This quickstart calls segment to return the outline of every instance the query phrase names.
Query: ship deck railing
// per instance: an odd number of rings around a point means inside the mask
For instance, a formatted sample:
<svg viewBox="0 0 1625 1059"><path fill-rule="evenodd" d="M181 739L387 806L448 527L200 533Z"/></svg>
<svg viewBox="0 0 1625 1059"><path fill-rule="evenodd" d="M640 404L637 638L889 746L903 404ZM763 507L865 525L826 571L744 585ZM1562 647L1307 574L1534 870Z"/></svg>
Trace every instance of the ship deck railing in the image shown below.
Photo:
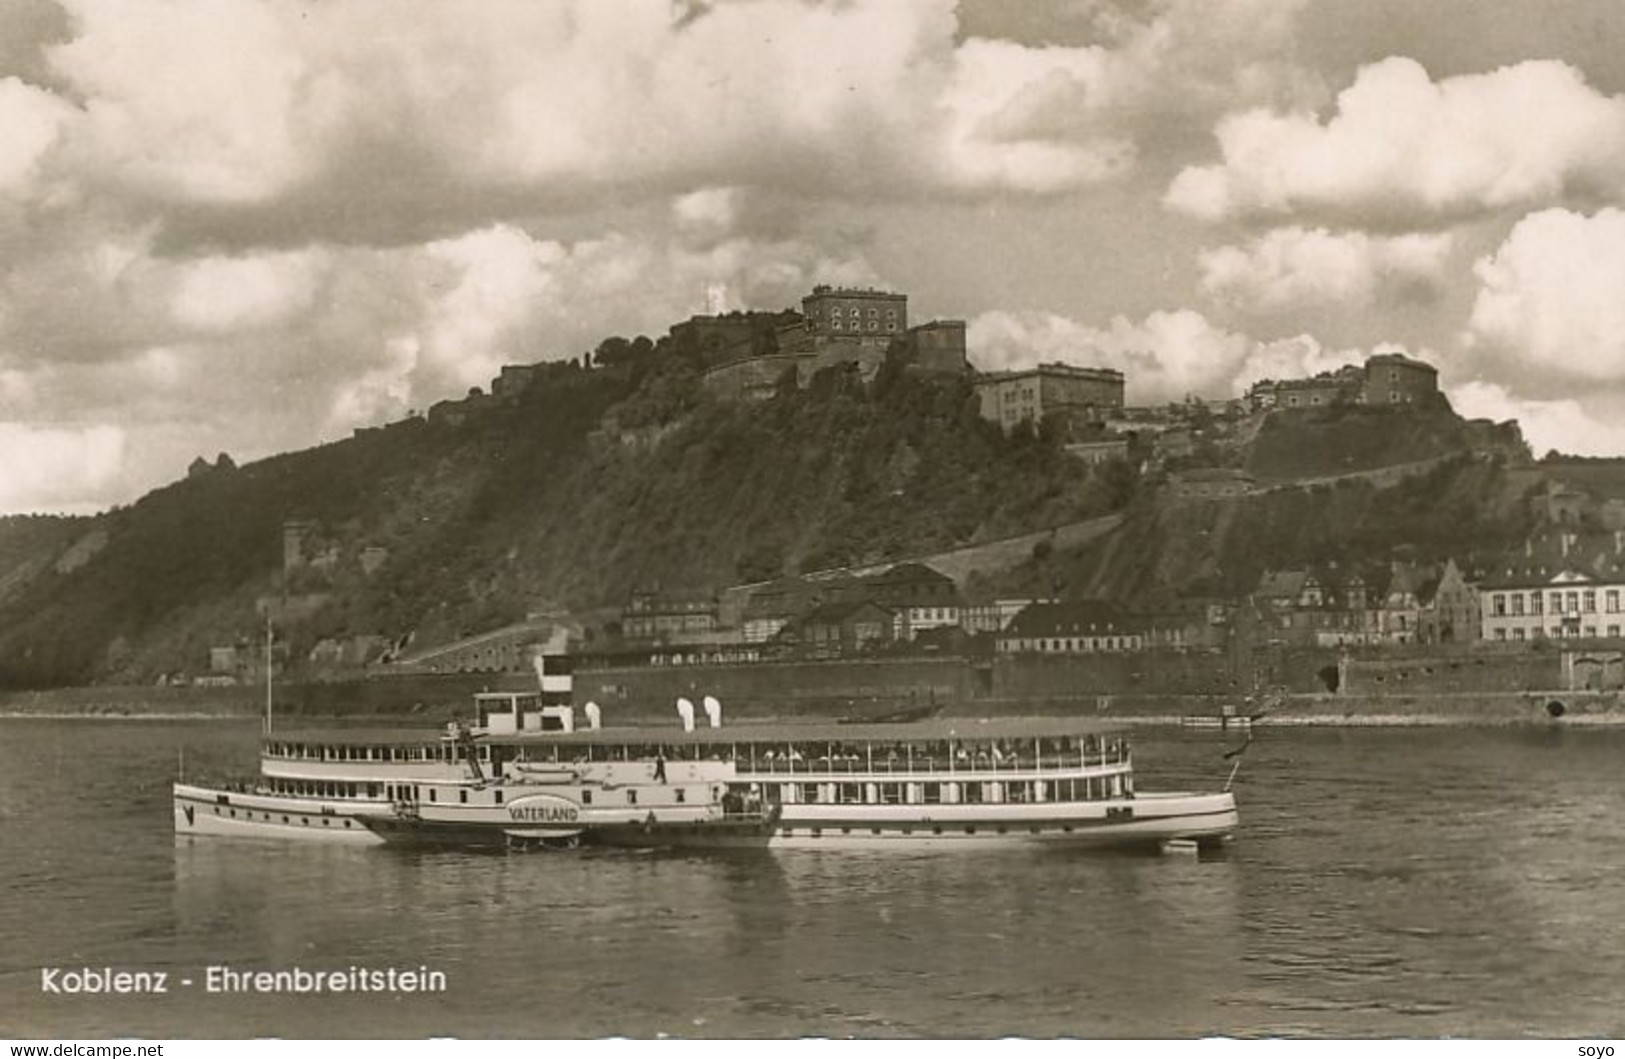
<svg viewBox="0 0 1625 1059"><path fill-rule="evenodd" d="M1130 754L1100 753L1080 755L1008 755L1000 759L984 756L968 756L963 758L919 757L867 761L855 756L806 758L778 757L770 760L736 761L735 766L739 773L753 775L857 775L994 774L1056 772L1124 765L1130 762Z"/></svg>

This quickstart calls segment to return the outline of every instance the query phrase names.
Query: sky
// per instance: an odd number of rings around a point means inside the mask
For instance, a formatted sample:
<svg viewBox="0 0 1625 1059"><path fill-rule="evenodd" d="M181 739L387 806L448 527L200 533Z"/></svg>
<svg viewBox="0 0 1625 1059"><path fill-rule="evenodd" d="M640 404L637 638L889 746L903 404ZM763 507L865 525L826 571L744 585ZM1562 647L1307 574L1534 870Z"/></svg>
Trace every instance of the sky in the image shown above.
<svg viewBox="0 0 1625 1059"><path fill-rule="evenodd" d="M659 335L721 291L729 308L792 308L815 283L875 285L909 294L911 320L966 319L973 363L986 370L1058 361L1123 369L1130 404L1237 395L1258 378L1309 374L1393 350L1430 360L1463 415L1519 419L1534 450L1625 456L1625 48L1625 7L1616 0L844 0L508 2L501 0L132 0L0 0L0 513L91 512L126 503L223 451L239 462L336 439L488 384L503 364L576 357L610 335Z"/></svg>

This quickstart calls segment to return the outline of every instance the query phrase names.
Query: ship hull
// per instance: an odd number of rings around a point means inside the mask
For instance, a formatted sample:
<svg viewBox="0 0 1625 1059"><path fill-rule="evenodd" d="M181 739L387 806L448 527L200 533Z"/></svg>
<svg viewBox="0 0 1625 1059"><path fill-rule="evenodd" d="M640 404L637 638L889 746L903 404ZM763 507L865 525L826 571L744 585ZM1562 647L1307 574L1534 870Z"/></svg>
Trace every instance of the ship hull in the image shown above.
<svg viewBox="0 0 1625 1059"><path fill-rule="evenodd" d="M872 807L854 807L854 811L841 813L836 806L785 807L776 822L720 826L715 824L675 826L658 835L659 845L681 848L821 849L826 850L940 849L951 850L1025 846L1064 849L1156 849L1171 841L1192 841L1203 847L1217 846L1230 838L1239 822L1234 796L1228 793L1211 794L1157 794L1075 807L1077 811L1058 812L1061 806L1000 807L940 806L935 813L897 812L877 816ZM597 844L649 844L651 836L608 831L590 836Z"/></svg>

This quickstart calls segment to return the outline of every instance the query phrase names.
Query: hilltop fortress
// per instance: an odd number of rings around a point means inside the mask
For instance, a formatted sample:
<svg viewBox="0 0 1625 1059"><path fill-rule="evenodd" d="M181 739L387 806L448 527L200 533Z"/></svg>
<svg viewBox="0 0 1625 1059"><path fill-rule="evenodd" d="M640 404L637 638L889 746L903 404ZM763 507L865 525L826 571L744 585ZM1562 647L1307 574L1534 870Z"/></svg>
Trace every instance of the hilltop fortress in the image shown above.
<svg viewBox="0 0 1625 1059"><path fill-rule="evenodd" d="M674 339L693 342L706 353L705 387L714 395L726 399L766 399L793 374L796 386L806 387L815 373L828 368L849 367L865 382L872 380L894 346L899 347L918 370L947 373L967 373L966 326L963 320L933 321L911 328L908 322L907 294L863 288L842 288L820 285L803 299L801 312L790 310L778 314L741 313L722 316L696 316L671 328ZM771 315L766 327L761 317Z"/></svg>

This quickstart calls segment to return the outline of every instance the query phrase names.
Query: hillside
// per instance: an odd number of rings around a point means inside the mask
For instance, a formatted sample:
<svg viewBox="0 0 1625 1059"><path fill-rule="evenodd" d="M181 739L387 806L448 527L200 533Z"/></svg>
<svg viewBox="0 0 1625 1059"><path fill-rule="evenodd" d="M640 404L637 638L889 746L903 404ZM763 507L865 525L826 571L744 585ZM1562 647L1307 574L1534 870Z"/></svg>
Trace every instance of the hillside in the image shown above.
<svg viewBox="0 0 1625 1059"><path fill-rule="evenodd" d="M254 641L267 605L298 664L323 639L428 645L508 624L539 610L615 610L635 588L706 591L789 573L874 563L1005 538L1114 513L1121 520L1076 547L1043 540L1026 563L970 578L970 593L1130 598L1247 593L1265 568L1486 553L1518 543L1534 526L1547 468L1527 462L1515 427L1464 422L1444 407L1426 410L1335 408L1246 419L1228 433L1196 422L1198 446L1143 477L1125 461L1088 466L1047 430L1004 433L981 417L969 378L918 374L895 356L869 385L836 369L820 373L804 391L787 384L766 402L718 404L700 386L704 350L644 339L609 339L584 361L537 366L525 386L438 405L429 413L328 445L237 467L224 460L95 519L0 519L0 689L151 680L165 673L206 671L211 648ZM1191 470L1215 464L1245 470L1252 495L1207 499L1177 485Z"/></svg>
<svg viewBox="0 0 1625 1059"><path fill-rule="evenodd" d="M1344 406L1274 414L1265 417L1246 449L1243 468L1260 481L1272 483L1331 477L1433 458L1470 448L1469 426L1445 407L1399 413L1380 407Z"/></svg>
<svg viewBox="0 0 1625 1059"><path fill-rule="evenodd" d="M49 563L66 558L70 566L74 559L68 554L69 544L86 531L90 519L53 516L0 516L0 603L44 570Z"/></svg>
<svg viewBox="0 0 1625 1059"><path fill-rule="evenodd" d="M1165 491L1148 493L1131 505L1119 529L1079 549L1056 553L1013 573L1003 588L1014 593L1043 591L1060 584L1068 596L1115 598L1201 596L1241 597L1252 591L1264 571L1332 564L1355 566L1392 560L1433 561L1495 553L1518 547L1538 526L1528 474L1499 460L1462 455L1446 457L1432 469L1386 487L1354 476L1332 483L1271 489L1248 496L1207 499L1174 499Z"/></svg>
<svg viewBox="0 0 1625 1059"><path fill-rule="evenodd" d="M277 600L296 658L322 637L366 634L431 642L511 622L540 607L618 605L634 587L709 588L789 571L876 560L1083 519L1122 506L1133 493L1133 477L1121 464L1093 470L1065 454L1056 441L1026 432L1006 437L979 417L969 380L921 378L893 364L868 388L836 373L757 405L717 405L702 396L693 359L646 341L601 346L596 368L557 364L513 401L482 400L319 448L192 476L79 528L101 534L101 546L78 565L54 563L68 547L67 534L38 540L29 574L0 604L0 688L152 679L159 673L204 668L210 647L257 635L256 599ZM293 519L309 525L302 564L283 574L283 525Z"/></svg>

